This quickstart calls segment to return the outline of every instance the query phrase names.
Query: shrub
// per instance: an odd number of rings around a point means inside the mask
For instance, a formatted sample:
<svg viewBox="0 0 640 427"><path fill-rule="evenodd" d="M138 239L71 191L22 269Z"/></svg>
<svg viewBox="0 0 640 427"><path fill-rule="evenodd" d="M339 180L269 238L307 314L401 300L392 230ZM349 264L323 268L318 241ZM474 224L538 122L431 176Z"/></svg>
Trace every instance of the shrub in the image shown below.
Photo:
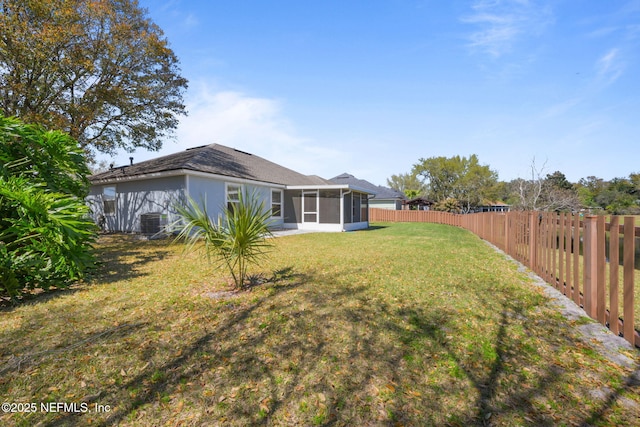
<svg viewBox="0 0 640 427"><path fill-rule="evenodd" d="M455 213L461 213L461 208L460 204L458 200L454 198L447 198L440 201L435 204L433 208L434 210Z"/></svg>
<svg viewBox="0 0 640 427"><path fill-rule="evenodd" d="M84 201L88 188L87 174L88 170L81 150L73 139L60 131L46 131L38 126L25 124L14 118L0 117L0 296L15 298L28 289L58 287L66 286L81 278L95 263L90 247L96 236L96 227L88 216L89 211Z"/></svg>

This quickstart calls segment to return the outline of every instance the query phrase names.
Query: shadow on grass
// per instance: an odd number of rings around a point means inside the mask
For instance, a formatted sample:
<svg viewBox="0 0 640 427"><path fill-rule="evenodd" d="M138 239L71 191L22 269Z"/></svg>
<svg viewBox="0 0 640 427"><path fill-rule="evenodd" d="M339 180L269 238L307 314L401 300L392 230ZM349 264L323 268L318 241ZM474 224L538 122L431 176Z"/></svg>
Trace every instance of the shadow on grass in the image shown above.
<svg viewBox="0 0 640 427"><path fill-rule="evenodd" d="M369 225L369 227L359 231L376 231L388 228L388 226L378 225Z"/></svg>
<svg viewBox="0 0 640 427"><path fill-rule="evenodd" d="M106 284L124 280L128 280L145 275L140 269L150 263L165 259L170 253L169 247L171 240L160 240L138 241L140 237L133 235L116 235L102 235L98 248L98 266L87 282Z"/></svg>
<svg viewBox="0 0 640 427"><path fill-rule="evenodd" d="M12 356L4 363L0 367L0 376L10 372L19 372L24 369L38 365L48 358L54 358L64 357L64 354L73 350L90 345L108 342L116 342L123 339L144 327L147 323L127 323L112 327L106 328L88 333L79 330L64 335L64 341L43 349L41 343L27 343L35 348L34 349L13 347L2 351L3 355L13 351L20 356ZM37 345L37 352L35 349Z"/></svg>
<svg viewBox="0 0 640 427"><path fill-rule="evenodd" d="M560 382L569 382L577 372L568 372L551 365L542 370L527 372L519 369L529 366L531 358L541 357L533 348L523 352L520 341L512 337L512 330L531 309L514 302L483 302L500 310L493 339L485 342L461 341L461 325L454 310L418 306L410 301L388 302L373 295L367 286L357 284L343 285L340 275L321 271L299 272L287 268L277 271L263 293L231 310L218 312L220 322L202 326L199 335L185 341L178 354L168 356L160 363L149 363L138 373L119 384L108 386L96 397L85 403L111 403L114 408L104 419L94 420L93 425L109 426L122 423L175 424L181 422L179 407L199 407L186 424L263 425L490 425L496 420L518 424L546 426L556 425L557 421L540 409L540 400ZM85 425L85 414L61 414L47 425ZM617 397L612 395L611 400L587 418L587 422L598 420Z"/></svg>
<svg viewBox="0 0 640 427"><path fill-rule="evenodd" d="M54 287L47 290L35 290L30 292L28 291L19 296L15 302L8 298L0 299L0 313L8 313L21 306L42 304L57 298L73 294L81 289L82 285L73 285L68 287L58 288Z"/></svg>
<svg viewBox="0 0 640 427"><path fill-rule="evenodd" d="M581 425L586 427L594 425L602 425L605 419L606 414L610 412L625 392L640 393L640 366L636 365L635 371L626 377L620 386L617 387L608 394L604 402L598 408L594 410L590 417L581 424Z"/></svg>
<svg viewBox="0 0 640 427"><path fill-rule="evenodd" d="M145 275L139 270L149 263L165 259L171 251L167 248L171 244L171 240L141 241L136 246L139 236L131 235L112 234L102 236L97 251L97 264L95 269L89 272L84 282L61 288L54 287L47 290L38 289L31 291L27 290L18 297L17 301L12 301L8 298L0 298L0 312L9 312L19 306L45 303L54 299L72 294L86 287L97 283L106 284L124 280L128 280Z"/></svg>

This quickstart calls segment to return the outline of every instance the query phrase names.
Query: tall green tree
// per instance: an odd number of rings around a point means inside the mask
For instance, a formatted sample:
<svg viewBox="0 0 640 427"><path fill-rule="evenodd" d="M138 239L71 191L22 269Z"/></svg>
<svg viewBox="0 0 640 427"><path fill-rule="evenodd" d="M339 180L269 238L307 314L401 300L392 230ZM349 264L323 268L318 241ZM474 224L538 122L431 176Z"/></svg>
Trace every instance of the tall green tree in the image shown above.
<svg viewBox="0 0 640 427"><path fill-rule="evenodd" d="M581 203L583 206L592 208L595 207L599 207L596 198L607 188L607 183L601 178L594 176L589 176L586 178L581 178L576 186L578 195Z"/></svg>
<svg viewBox="0 0 640 427"><path fill-rule="evenodd" d="M563 190L573 190L573 185L571 184L563 173L559 171L555 171L554 173L546 175L546 182L553 188Z"/></svg>
<svg viewBox="0 0 640 427"><path fill-rule="evenodd" d="M416 173L405 173L403 174L393 175L387 179L387 184L390 188L403 193L410 199L426 194L426 187L423 182L419 179Z"/></svg>
<svg viewBox="0 0 640 427"><path fill-rule="evenodd" d="M41 127L25 124L16 119L0 116L0 297L16 298L25 290L37 288L47 289L52 286L66 286L81 278L95 263L90 247L96 236L96 226L88 217L89 210L83 199L88 193L88 171L82 149L71 137L59 131L46 131Z"/></svg>
<svg viewBox="0 0 640 427"><path fill-rule="evenodd" d="M463 212L467 212L474 207L481 205L484 201L492 196L495 191L498 180L497 172L493 171L489 166L480 164L478 156L474 154L467 158L462 156L421 158L418 163L414 165L412 172L423 179L428 191L428 196L436 202L440 202L449 199L457 200L460 204Z"/></svg>
<svg viewBox="0 0 640 427"><path fill-rule="evenodd" d="M640 213L640 204L637 202L640 197L640 193L637 193L635 186L631 179L623 178L615 178L606 184L606 188L595 197L596 204L605 208L607 212L618 215L627 214L635 214Z"/></svg>
<svg viewBox="0 0 640 427"><path fill-rule="evenodd" d="M188 83L179 73L178 61L159 27L148 18L135 0L1 0L0 5L0 105L5 116L16 116L25 122L41 124L47 128L65 131L88 152L112 153L119 148L131 149L137 147L158 150L166 136L171 136L177 125L179 116L185 114L183 95Z"/></svg>

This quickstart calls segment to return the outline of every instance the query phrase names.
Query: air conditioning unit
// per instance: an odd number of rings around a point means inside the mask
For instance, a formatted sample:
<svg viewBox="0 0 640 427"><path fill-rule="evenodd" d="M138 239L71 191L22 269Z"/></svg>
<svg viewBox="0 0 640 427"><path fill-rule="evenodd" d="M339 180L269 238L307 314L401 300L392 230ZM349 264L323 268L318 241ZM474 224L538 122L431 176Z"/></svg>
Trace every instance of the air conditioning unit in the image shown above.
<svg viewBox="0 0 640 427"><path fill-rule="evenodd" d="M140 229L142 234L147 234L151 235L159 233L164 230L167 224L167 215L159 213L148 213L140 215Z"/></svg>

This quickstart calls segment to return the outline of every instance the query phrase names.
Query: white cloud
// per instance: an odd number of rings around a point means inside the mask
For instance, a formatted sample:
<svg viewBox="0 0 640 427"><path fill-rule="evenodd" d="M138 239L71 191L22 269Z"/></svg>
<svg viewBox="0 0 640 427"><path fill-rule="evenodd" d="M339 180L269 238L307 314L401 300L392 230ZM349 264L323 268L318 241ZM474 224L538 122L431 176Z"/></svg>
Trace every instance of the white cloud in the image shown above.
<svg viewBox="0 0 640 427"><path fill-rule="evenodd" d="M545 109L542 113L542 118L545 119L554 118L565 114L578 105L584 100L579 97L575 97L555 104Z"/></svg>
<svg viewBox="0 0 640 427"><path fill-rule="evenodd" d="M205 85L201 85L196 94L188 103L189 115L181 121L177 134L180 145L184 147L218 143L255 154L305 174L323 174L327 164L340 163L345 156L341 151L321 144L299 135L284 113L281 101L273 99L254 97L235 91L213 91Z"/></svg>
<svg viewBox="0 0 640 427"><path fill-rule="evenodd" d="M596 66L597 74L600 81L608 85L614 82L622 75L624 67L620 55L620 50L617 48L613 48L597 60Z"/></svg>
<svg viewBox="0 0 640 427"><path fill-rule="evenodd" d="M185 101L189 115L181 118L176 134L176 142L167 141L160 152L139 151L134 154L120 153L115 159L117 164L128 164L128 156L134 156L136 162L142 161L177 152L193 147L217 143L257 155L301 173L329 178L348 168L350 156L340 147L336 148L299 136L283 111L282 102L278 100L251 96L239 91L225 90L217 90L203 83L192 83L189 90L191 94Z"/></svg>
<svg viewBox="0 0 640 427"><path fill-rule="evenodd" d="M182 21L184 27L190 29L199 26L200 22L198 18L192 13L189 13L185 18L184 16L183 23Z"/></svg>
<svg viewBox="0 0 640 427"><path fill-rule="evenodd" d="M539 34L542 30L552 19L549 9L538 3L526 0L478 0L472 5L473 13L462 18L462 22L476 26L478 30L469 35L470 46L474 49L484 52L495 58L502 56L510 51L515 43L526 35Z"/></svg>
<svg viewBox="0 0 640 427"><path fill-rule="evenodd" d="M205 85L201 85L196 94L186 101L189 115L181 120L177 134L180 145L195 146L217 142L226 145L235 144L239 145L258 144L262 141L274 144L294 145L301 142L300 138L293 136L293 131L287 121L282 117L280 103L272 99L252 97L236 91L213 91Z"/></svg>

